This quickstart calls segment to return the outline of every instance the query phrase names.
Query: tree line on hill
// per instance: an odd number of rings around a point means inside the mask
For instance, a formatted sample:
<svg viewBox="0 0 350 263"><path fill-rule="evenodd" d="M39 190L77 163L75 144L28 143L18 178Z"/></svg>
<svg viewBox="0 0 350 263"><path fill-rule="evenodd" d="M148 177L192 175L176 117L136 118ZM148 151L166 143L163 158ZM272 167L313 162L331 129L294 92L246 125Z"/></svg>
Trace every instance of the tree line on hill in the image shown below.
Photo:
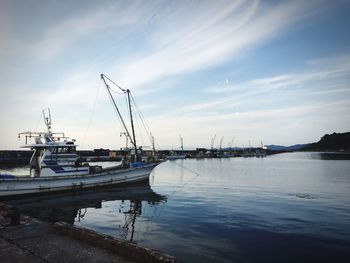
<svg viewBox="0 0 350 263"><path fill-rule="evenodd" d="M281 152L304 151L343 151L350 152L350 132L342 133L335 133L330 134L326 134L317 142L306 144L298 144L289 146L271 145L267 145L268 150L277 152Z"/></svg>
<svg viewBox="0 0 350 263"><path fill-rule="evenodd" d="M321 137L320 141L313 143L311 143L303 147L301 150L306 151L350 151L350 132L342 133L335 133L331 134L327 134L322 137Z"/></svg>

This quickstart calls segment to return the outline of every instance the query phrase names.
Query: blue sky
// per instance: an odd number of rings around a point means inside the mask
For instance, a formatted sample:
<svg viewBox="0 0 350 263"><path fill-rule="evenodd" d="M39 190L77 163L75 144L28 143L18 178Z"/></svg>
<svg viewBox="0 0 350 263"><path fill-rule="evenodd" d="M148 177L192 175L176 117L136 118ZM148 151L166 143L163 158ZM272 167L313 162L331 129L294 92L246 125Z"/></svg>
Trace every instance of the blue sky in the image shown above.
<svg viewBox="0 0 350 263"><path fill-rule="evenodd" d="M77 140L82 149L103 148L117 149L124 145L124 139L119 136L122 130L100 78L102 72L123 87L130 89L150 129L155 137L157 148L179 148L179 133L184 139L185 148L209 147L211 138L216 134L216 147L223 136L223 146L227 146L234 136L235 146L267 144L278 144L287 145L317 141L325 133L350 131L350 36L348 26L350 22L350 1L344 1L159 1L1 1L0 3L0 99L1 149L18 149L23 142L18 141L16 133L28 130L44 130L41 109L51 108L54 130ZM139 120L137 126L138 143L145 145L150 144ZM124 107L124 98L117 93L117 103Z"/></svg>

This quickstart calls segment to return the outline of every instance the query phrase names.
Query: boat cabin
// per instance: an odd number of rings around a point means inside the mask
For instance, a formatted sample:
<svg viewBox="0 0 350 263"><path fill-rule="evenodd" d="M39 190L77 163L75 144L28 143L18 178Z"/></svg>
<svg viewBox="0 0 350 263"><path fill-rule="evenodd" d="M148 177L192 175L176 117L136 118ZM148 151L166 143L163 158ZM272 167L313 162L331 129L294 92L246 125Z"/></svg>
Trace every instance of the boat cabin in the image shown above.
<svg viewBox="0 0 350 263"><path fill-rule="evenodd" d="M76 152L76 146L73 141L69 141L57 142L52 141L44 144L38 143L34 144L30 146L34 151L30 161L30 175L33 177L54 176L58 176L79 175L89 173L89 166L82 165L79 157Z"/></svg>

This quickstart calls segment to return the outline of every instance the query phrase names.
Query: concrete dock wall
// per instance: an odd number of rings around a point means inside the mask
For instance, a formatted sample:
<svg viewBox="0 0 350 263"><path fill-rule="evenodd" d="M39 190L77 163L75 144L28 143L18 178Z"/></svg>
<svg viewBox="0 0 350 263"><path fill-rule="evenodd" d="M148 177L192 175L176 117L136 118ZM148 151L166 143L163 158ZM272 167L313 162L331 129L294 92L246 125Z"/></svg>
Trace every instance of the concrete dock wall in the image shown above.
<svg viewBox="0 0 350 263"><path fill-rule="evenodd" d="M119 240L107 235L100 234L92 230L87 229L74 226L68 224L63 222L58 222L54 224L55 229L60 233L66 236L69 236L82 241L87 242L95 246L105 249L125 258L125 259L137 262L152 263L175 263L175 258L171 256L161 253L155 250L139 246L133 243L127 241Z"/></svg>
<svg viewBox="0 0 350 263"><path fill-rule="evenodd" d="M28 216L18 214L16 208L0 202L0 254L2 263L13 262L47 262L51 263L70 262L79 262L94 263L98 262L125 263L137 262L154 263L173 263L177 260L173 257L159 252L155 250L139 246L133 243L127 241L116 239L107 235L100 234L92 230L78 227L62 222L52 224L35 219Z"/></svg>

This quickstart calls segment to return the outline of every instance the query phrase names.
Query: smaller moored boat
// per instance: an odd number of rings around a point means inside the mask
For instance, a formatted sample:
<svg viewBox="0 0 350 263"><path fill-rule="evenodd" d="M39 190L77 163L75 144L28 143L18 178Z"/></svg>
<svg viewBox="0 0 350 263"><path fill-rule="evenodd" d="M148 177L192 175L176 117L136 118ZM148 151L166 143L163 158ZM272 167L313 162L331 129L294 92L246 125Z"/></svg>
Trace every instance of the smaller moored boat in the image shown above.
<svg viewBox="0 0 350 263"><path fill-rule="evenodd" d="M178 153L174 151L170 151L170 153L167 157L168 160L173 160L184 159L186 158L186 154L183 154L179 153L178 155Z"/></svg>
<svg viewBox="0 0 350 263"><path fill-rule="evenodd" d="M183 141L183 137L180 135L179 135L181 147L181 151L179 151L181 152L172 150L168 153L170 154L167 156L168 161L169 160L185 159L186 158L186 154L184 152Z"/></svg>

